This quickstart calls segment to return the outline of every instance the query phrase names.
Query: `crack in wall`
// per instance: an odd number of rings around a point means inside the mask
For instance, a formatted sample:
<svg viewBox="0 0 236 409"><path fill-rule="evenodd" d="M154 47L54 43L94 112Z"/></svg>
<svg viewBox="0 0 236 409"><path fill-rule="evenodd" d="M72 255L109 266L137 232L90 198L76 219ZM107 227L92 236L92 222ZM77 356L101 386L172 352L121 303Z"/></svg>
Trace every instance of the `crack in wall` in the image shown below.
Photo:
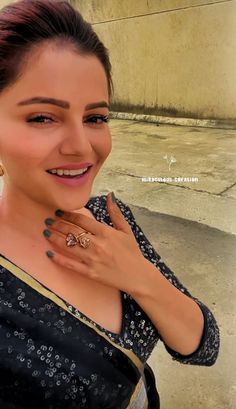
<svg viewBox="0 0 236 409"><path fill-rule="evenodd" d="M106 20L92 23L92 26L106 23L119 21L132 19L149 16L153 15L170 13L175 12L191 9L196 8L202 7L211 6L219 4L234 2L236 0L221 0L213 3L209 3L194 5L182 7L177 8L173 9L159 11L148 13L131 16L122 17L114 19Z"/></svg>

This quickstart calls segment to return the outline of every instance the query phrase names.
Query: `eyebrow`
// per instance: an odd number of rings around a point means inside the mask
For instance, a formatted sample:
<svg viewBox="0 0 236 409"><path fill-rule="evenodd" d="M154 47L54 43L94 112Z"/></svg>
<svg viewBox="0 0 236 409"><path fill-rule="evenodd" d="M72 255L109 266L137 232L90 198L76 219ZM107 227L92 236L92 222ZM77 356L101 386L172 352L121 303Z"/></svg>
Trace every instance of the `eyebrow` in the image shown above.
<svg viewBox="0 0 236 409"><path fill-rule="evenodd" d="M36 96L32 98L18 102L17 104L18 106L22 106L34 104L50 104L58 106L65 109L69 109L71 104L67 101L65 101L53 98ZM100 107L105 107L109 109L111 109L110 108L109 104L105 101L101 101L97 102L91 103L85 106L85 109L88 110Z"/></svg>

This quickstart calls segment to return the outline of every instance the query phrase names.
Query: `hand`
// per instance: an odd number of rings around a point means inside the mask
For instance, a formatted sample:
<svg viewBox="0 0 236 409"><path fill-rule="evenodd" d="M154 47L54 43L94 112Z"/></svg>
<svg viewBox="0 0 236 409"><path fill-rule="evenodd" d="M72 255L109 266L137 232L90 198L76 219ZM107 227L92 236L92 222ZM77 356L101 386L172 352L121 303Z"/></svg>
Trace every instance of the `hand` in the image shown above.
<svg viewBox="0 0 236 409"><path fill-rule="evenodd" d="M129 224L125 219L117 204L113 202L110 193L107 197L107 208L114 227L109 226L82 214L68 212L64 212L63 216L54 221L50 223L50 230L46 220L48 234L44 232L47 239L53 246L53 252L48 252L49 257L56 263L91 279L112 287L122 290L128 293L135 292L135 288L140 289L146 280L144 271L147 261L143 255L136 241L135 237ZM66 247L66 237L69 232L77 235L84 231L89 232L85 235L90 239L90 244L88 248L83 248L79 245L72 247Z"/></svg>

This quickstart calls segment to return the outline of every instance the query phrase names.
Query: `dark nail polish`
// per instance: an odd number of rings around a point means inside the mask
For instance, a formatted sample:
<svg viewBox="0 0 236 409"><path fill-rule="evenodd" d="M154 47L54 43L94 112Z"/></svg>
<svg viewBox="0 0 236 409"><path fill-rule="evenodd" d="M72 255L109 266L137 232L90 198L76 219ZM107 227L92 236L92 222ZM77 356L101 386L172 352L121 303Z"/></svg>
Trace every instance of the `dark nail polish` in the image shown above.
<svg viewBox="0 0 236 409"><path fill-rule="evenodd" d="M58 209L55 211L55 215L58 217L62 217L64 214L64 212L62 210Z"/></svg>
<svg viewBox="0 0 236 409"><path fill-rule="evenodd" d="M44 221L46 225L51 225L56 221L50 218L46 218L48 219L44 219L46 220Z"/></svg>
<svg viewBox="0 0 236 409"><path fill-rule="evenodd" d="M111 192L111 197L113 202L116 203L116 198L114 192Z"/></svg>
<svg viewBox="0 0 236 409"><path fill-rule="evenodd" d="M47 251L46 254L49 258L52 258L54 255L55 254L51 251Z"/></svg>
<svg viewBox="0 0 236 409"><path fill-rule="evenodd" d="M50 237L51 236L51 232L47 229L46 228L43 232L43 233L45 237Z"/></svg>

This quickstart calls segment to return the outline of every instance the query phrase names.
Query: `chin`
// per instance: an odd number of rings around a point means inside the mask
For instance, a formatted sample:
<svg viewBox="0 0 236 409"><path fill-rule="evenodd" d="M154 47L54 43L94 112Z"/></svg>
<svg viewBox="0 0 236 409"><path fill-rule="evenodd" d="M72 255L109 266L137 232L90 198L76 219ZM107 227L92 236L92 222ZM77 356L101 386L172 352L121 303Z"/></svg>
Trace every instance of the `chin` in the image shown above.
<svg viewBox="0 0 236 409"><path fill-rule="evenodd" d="M91 190L88 191L90 192L85 192L81 193L77 199L76 200L75 195L71 195L71 199L70 197L64 198L61 200L57 200L54 206L54 207L58 209L58 208L65 211L72 212L80 209L84 207L89 200L91 196Z"/></svg>

